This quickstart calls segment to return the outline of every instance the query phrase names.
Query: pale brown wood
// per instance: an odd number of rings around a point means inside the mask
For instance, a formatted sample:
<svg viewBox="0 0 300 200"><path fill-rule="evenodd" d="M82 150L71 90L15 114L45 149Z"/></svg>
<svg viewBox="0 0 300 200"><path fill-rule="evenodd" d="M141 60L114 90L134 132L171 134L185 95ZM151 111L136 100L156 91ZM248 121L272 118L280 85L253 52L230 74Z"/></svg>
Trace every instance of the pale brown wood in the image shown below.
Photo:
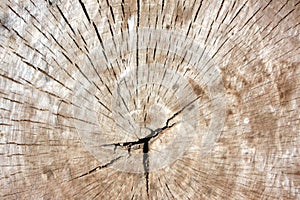
<svg viewBox="0 0 300 200"><path fill-rule="evenodd" d="M248 199L300 199L300 43L300 1L293 0L283 1L226 0L218 1L187 0L183 1L163 0L79 0L73 1L51 0L24 0L20 1L2 0L0 6L0 199L7 199Z"/></svg>

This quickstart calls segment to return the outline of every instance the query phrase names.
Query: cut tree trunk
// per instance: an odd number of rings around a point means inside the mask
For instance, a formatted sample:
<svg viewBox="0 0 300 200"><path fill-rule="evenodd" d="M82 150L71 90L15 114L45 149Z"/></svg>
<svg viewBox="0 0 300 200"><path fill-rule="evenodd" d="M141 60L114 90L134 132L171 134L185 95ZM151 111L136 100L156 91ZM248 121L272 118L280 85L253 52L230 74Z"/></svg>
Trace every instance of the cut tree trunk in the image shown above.
<svg viewBox="0 0 300 200"><path fill-rule="evenodd" d="M125 0L80 0L76 1L58 0L1 0L0 9L0 199L246 199L300 199L300 6L300 2L295 0L282 1L226 0L221 1Z"/></svg>

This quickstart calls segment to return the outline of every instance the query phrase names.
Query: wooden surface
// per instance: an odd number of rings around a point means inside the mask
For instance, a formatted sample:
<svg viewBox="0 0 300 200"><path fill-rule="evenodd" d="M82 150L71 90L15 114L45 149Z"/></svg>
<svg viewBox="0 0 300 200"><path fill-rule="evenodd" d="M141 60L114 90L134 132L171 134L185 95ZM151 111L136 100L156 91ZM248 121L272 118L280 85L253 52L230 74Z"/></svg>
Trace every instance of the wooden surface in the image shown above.
<svg viewBox="0 0 300 200"><path fill-rule="evenodd" d="M243 1L223 0L217 1L129 0L78 0L74 1L58 0L21 0L1 0L0 7L0 199L7 199L248 199L300 199L300 35L300 0Z"/></svg>

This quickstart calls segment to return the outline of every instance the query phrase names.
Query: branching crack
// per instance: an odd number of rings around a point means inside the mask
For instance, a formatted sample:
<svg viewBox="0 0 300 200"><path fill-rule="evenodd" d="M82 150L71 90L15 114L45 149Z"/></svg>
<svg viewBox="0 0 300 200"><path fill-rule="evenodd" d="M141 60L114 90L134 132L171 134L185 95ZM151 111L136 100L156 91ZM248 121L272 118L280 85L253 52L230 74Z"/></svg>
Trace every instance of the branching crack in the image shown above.
<svg viewBox="0 0 300 200"><path fill-rule="evenodd" d="M168 121L166 125L166 126L162 127L164 128L160 128L153 130L152 131L149 127L148 129L152 132L150 134L143 138L139 139L136 141L131 142L117 143L113 143L101 145L102 146L115 146L115 150L118 147L124 148L128 150L129 154L130 153L131 147L135 145L145 144L144 145L143 152L145 152L146 151L145 146L147 146L147 152L149 151L149 147L148 144L151 139L156 137L162 132L167 129L172 127L177 124L176 122L171 125L168 125ZM175 117L174 115L173 119ZM145 145L146 144L148 145Z"/></svg>
<svg viewBox="0 0 300 200"><path fill-rule="evenodd" d="M137 141L127 142L123 142L106 144L100 145L103 146L115 146L114 150L116 150L118 146L129 151L128 152L129 156L131 155L130 152L132 147L136 145L138 145L138 149L140 149L142 145L143 147L143 163L144 173L146 184L146 189L148 198L149 196L149 153L149 143L151 139L155 138L161 133L165 130L174 126L179 122L175 122L170 125L169 125L171 121L172 120L178 115L183 112L183 111L201 97L199 96L184 106L178 111L171 116L166 122L165 126L161 128L158 128L154 130L152 130L152 129L145 127L151 131L146 137L138 139ZM109 165L113 163L113 162L117 159L113 160L109 163L103 166L100 166L92 170L87 173L80 176L78 177L80 177L84 176L104 167ZM119 159L120 157L116 158ZM168 186L167 187L169 190Z"/></svg>

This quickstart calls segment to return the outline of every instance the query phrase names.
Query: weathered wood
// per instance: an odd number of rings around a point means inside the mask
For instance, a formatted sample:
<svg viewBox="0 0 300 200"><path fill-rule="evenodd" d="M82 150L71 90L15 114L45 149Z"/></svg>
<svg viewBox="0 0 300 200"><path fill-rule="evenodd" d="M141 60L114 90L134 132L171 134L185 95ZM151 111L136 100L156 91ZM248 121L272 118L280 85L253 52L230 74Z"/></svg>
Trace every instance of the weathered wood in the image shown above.
<svg viewBox="0 0 300 200"><path fill-rule="evenodd" d="M300 1L244 1L231 0L216 1L188 0L184 1L124 0L84 0L72 1L50 0L24 0L20 1L2 0L0 5L0 199L300 199L300 86L300 36Z"/></svg>

